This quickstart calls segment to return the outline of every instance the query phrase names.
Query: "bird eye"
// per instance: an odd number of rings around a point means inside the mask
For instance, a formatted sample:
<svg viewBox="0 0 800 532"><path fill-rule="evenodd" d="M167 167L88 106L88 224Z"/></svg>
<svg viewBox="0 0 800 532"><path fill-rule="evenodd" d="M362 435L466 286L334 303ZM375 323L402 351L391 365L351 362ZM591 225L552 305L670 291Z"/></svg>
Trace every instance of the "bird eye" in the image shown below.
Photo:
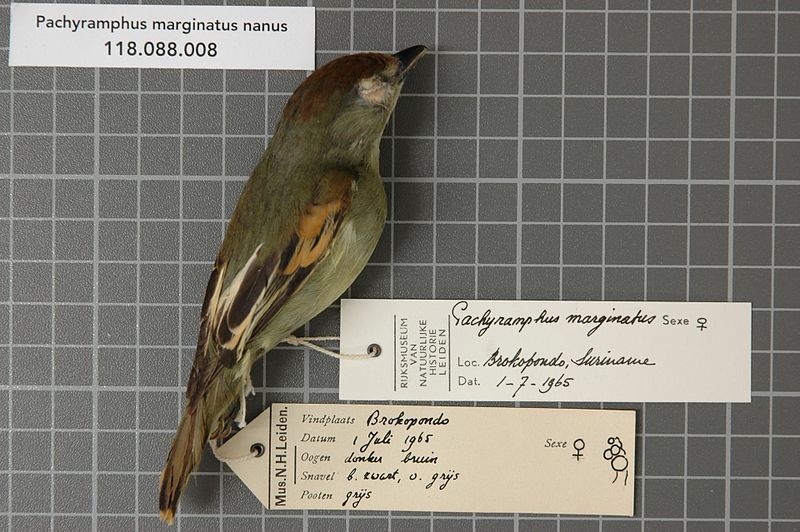
<svg viewBox="0 0 800 532"><path fill-rule="evenodd" d="M382 104L388 92L388 81L383 79L379 76L374 76L361 80L358 84L358 93L362 100L372 104Z"/></svg>
<svg viewBox="0 0 800 532"><path fill-rule="evenodd" d="M386 83L386 80L380 77L376 76L371 76L373 77L366 78L359 81L359 89L363 92L368 92L376 90Z"/></svg>

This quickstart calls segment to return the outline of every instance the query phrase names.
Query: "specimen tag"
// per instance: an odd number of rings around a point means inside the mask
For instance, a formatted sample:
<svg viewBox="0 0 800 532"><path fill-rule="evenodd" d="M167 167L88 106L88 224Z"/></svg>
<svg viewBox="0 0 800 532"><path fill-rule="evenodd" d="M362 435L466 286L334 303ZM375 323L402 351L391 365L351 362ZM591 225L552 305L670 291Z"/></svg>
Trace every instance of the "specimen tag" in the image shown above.
<svg viewBox="0 0 800 532"><path fill-rule="evenodd" d="M340 369L340 398L346 400L584 401L669 402L750 402L751 305L747 303L623 302L590 301L343 300L341 306L341 350L345 353L364 353L371 344L378 344L383 352L374 359L342 361Z"/></svg>
<svg viewBox="0 0 800 532"><path fill-rule="evenodd" d="M268 509L370 510L595 514L631 516L633 509L635 448L635 411L605 410L319 404L274 404L217 451L221 457L238 457L227 463ZM245 458L261 444L265 452L260 457Z"/></svg>
<svg viewBox="0 0 800 532"><path fill-rule="evenodd" d="M11 17L9 62L10 66L127 67L229 69L270 69L313 70L315 66L315 11L313 7L286 7L163 5L34 4L14 3L11 7Z"/></svg>

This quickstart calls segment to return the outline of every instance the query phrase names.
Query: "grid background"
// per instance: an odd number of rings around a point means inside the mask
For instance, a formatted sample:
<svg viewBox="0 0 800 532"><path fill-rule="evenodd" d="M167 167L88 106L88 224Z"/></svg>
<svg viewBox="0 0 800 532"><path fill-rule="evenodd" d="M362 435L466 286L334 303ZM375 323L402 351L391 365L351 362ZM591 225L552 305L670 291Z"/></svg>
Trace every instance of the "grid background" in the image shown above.
<svg viewBox="0 0 800 532"><path fill-rule="evenodd" d="M434 50L410 77L382 146L382 166L390 201L390 221L371 263L350 291L352 297L598 299L751 301L753 305L753 399L751 404L576 404L638 410L635 518L413 513L266 512L230 471L207 456L184 497L176 530L607 531L800 531L800 2L785 0L585 0L330 0L316 2L318 63L352 50L394 50L424 42ZM180 413L182 392L192 359L200 299L228 216L290 93L305 74L298 72L7 68L9 0L0 0L0 382L0 530L163 530L154 513L158 475ZM251 418L272 401L337 402L337 362L301 349L281 347L255 367ZM306 327L309 334L336 334L338 318L334 307Z"/></svg>

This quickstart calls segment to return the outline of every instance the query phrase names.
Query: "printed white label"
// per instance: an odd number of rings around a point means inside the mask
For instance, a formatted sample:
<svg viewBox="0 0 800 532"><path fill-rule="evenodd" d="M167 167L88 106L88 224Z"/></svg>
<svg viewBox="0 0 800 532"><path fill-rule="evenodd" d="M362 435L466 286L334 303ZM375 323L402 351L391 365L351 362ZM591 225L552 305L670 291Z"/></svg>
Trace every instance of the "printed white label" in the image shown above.
<svg viewBox="0 0 800 532"><path fill-rule="evenodd" d="M751 305L745 303L514 301L398 300L343 300L341 307L341 352L363 354L372 343L383 348L377 359L342 361L340 368L340 399L347 400L574 401L693 402L750 402Z"/></svg>
<svg viewBox="0 0 800 532"><path fill-rule="evenodd" d="M261 7L153 5L39 4L13 3L11 9L9 65L14 66L122 67L155 68L256 69L314 70L315 66L315 11L313 7Z"/></svg>
<svg viewBox="0 0 800 532"><path fill-rule="evenodd" d="M268 509L373 510L476 512L506 512L633 515L635 447L635 411L607 410L318 404L274 404L217 451L221 459L232 458L227 463ZM257 449L265 452L253 457Z"/></svg>

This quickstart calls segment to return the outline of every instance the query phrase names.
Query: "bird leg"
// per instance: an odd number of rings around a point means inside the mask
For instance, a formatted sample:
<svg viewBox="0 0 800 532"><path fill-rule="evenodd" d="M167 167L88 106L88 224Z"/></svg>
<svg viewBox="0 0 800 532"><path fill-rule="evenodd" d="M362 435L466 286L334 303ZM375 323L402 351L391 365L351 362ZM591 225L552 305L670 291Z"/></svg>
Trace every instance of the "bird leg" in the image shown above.
<svg viewBox="0 0 800 532"><path fill-rule="evenodd" d="M234 421L239 429L242 429L246 427L246 397L250 395L255 395L255 393L250 375L248 374L244 385L243 385L240 397L239 408L238 413Z"/></svg>

